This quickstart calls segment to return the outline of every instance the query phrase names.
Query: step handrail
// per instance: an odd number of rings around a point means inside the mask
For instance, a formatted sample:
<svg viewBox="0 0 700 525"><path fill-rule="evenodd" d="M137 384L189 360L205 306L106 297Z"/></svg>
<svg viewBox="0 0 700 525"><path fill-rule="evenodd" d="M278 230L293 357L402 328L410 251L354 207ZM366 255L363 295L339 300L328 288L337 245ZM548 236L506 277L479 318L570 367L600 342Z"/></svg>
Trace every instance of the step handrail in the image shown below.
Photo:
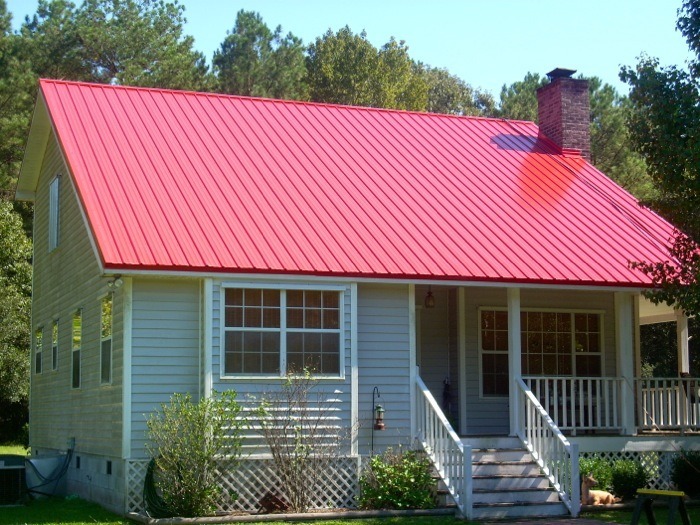
<svg viewBox="0 0 700 525"><path fill-rule="evenodd" d="M433 464L437 472L456 504L461 515L468 519L472 519L472 470L471 447L463 444L429 390L417 373L415 385L416 391L417 440Z"/></svg>
<svg viewBox="0 0 700 525"><path fill-rule="evenodd" d="M544 408L522 379L517 378L518 407L524 411L525 417L518 431L518 436L542 470L573 517L577 517L580 511L581 502L579 480L579 457L578 444L572 444L562 433Z"/></svg>

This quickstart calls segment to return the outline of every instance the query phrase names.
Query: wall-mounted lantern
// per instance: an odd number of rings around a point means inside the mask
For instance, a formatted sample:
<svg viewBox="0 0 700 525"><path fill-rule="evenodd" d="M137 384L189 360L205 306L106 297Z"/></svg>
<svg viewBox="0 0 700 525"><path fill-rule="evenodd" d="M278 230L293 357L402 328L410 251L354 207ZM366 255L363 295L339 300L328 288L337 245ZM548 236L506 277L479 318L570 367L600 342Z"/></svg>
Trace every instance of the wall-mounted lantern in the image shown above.
<svg viewBox="0 0 700 525"><path fill-rule="evenodd" d="M377 404L374 409L375 415L374 430L385 430L385 426L384 419L385 410L381 405Z"/></svg>

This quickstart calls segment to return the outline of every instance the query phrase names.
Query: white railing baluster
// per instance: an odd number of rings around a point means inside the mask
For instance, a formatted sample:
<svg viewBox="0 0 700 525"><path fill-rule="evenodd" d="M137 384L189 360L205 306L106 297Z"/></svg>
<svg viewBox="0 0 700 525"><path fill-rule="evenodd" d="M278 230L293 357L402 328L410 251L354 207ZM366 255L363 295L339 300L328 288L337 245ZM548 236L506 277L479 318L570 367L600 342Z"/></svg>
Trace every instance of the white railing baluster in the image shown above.
<svg viewBox="0 0 700 525"><path fill-rule="evenodd" d="M417 418L419 426L417 438L454 500L462 516L468 519L472 518L472 498L471 447L463 445L434 398L417 373L415 382L417 404L421 411Z"/></svg>
<svg viewBox="0 0 700 525"><path fill-rule="evenodd" d="M576 487L578 483L578 448L571 445L561 432L533 392L523 380L517 380L517 394L518 406L525 414L526 427L517 430L519 437L549 480L572 515L576 518L580 510L580 496L579 491ZM531 384L537 385L537 381L530 380Z"/></svg>

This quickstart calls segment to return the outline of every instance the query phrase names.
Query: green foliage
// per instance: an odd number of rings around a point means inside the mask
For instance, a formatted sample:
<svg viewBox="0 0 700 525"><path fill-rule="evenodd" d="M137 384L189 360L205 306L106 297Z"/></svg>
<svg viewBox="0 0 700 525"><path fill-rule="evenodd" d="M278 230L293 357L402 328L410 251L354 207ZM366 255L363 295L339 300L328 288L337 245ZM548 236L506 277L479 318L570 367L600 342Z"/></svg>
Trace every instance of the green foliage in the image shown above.
<svg viewBox="0 0 700 525"><path fill-rule="evenodd" d="M36 14L25 22L21 30L25 54L37 75L73 80L180 89L207 89L209 81L205 59L202 54L193 50L194 41L192 37L183 35L184 7L175 0L85 0L77 10L73 3L62 0L40 0Z"/></svg>
<svg viewBox="0 0 700 525"><path fill-rule="evenodd" d="M624 500L633 499L638 488L645 488L649 480L647 472L639 461L627 460L618 460L614 462L612 469L612 493Z"/></svg>
<svg viewBox="0 0 700 525"><path fill-rule="evenodd" d="M538 107L536 90L547 83L546 78L536 73L528 72L522 81L518 81L513 83L509 86L504 85L501 90L500 99L500 109L497 115L503 118L538 122Z"/></svg>
<svg viewBox="0 0 700 525"><path fill-rule="evenodd" d="M700 451L687 451L681 450L674 458L671 473L671 479L678 489L683 491L692 498L696 498L700 497Z"/></svg>
<svg viewBox="0 0 700 525"><path fill-rule="evenodd" d="M359 507L365 509L423 509L435 507L433 492L435 482L431 475L431 465L429 460L424 456L414 451L388 449L384 454L372 456L360 479L360 488Z"/></svg>
<svg viewBox="0 0 700 525"><path fill-rule="evenodd" d="M228 34L213 58L213 65L218 84L218 89L225 93L241 95L303 100L308 99L308 90L305 80L306 75L304 49L302 41L291 33L283 37L281 25L272 32L256 12L240 10L237 15L234 28Z"/></svg>
<svg viewBox="0 0 700 525"><path fill-rule="evenodd" d="M446 69L431 67L424 64L417 64L415 67L426 83L428 88L426 111L434 113L483 116L493 114L495 105L493 98L490 94L476 90L460 78L449 73Z"/></svg>
<svg viewBox="0 0 700 525"><path fill-rule="evenodd" d="M589 457L579 457L579 471L581 476L591 475L596 479L597 483L596 489L611 491L612 487L613 465L607 460L597 456L593 456Z"/></svg>
<svg viewBox="0 0 700 525"><path fill-rule="evenodd" d="M311 101L399 109L426 110L428 86L416 68L408 53L408 48L403 41L397 41L393 38L379 50L367 40L366 33L355 34L346 26L335 33L329 31L309 46L306 63Z"/></svg>
<svg viewBox="0 0 700 525"><path fill-rule="evenodd" d="M168 404L162 404L160 409L148 417L147 423L150 442L147 446L149 452L155 459L157 467L156 486L161 492L163 503L172 516L191 517L205 516L213 513L220 498L224 497L215 468L225 462L228 470L235 469L241 453L241 430L244 423L241 417L241 406L236 400L236 392L228 391L194 403L190 394L174 394ZM234 499L237 495L227 494Z"/></svg>
<svg viewBox="0 0 700 525"><path fill-rule="evenodd" d="M632 265L649 275L660 288L649 297L653 301L676 305L689 314L700 313L700 255L697 244L700 239L700 216L697 212L700 207L700 73L700 0L685 0L679 11L677 28L682 33L695 56L684 70L676 66L661 67L658 60L644 55L635 67L623 67L620 74L621 79L630 85L630 99L634 110L628 117L631 136L637 149L645 159L655 186L662 195L652 204L679 228L672 243L669 261L639 261Z"/></svg>
<svg viewBox="0 0 700 525"><path fill-rule="evenodd" d="M642 377L678 377L677 341L676 322L664 322L640 326L641 338ZM689 356L690 372L692 376L700 375L700 354L697 350L700 339L700 319L696 317L689 319Z"/></svg>

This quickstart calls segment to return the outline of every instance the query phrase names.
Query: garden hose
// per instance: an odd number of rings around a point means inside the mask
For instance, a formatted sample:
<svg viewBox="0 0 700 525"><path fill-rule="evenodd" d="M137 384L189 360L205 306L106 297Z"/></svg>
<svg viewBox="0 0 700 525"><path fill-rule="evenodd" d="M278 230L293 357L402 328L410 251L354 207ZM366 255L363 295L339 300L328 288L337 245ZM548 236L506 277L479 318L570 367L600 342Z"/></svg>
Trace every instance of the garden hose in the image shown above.
<svg viewBox="0 0 700 525"><path fill-rule="evenodd" d="M157 491L154 479L154 474L157 467L155 457L149 461L144 482L143 497L146 509L146 513L153 518L164 518L173 517L174 514Z"/></svg>

